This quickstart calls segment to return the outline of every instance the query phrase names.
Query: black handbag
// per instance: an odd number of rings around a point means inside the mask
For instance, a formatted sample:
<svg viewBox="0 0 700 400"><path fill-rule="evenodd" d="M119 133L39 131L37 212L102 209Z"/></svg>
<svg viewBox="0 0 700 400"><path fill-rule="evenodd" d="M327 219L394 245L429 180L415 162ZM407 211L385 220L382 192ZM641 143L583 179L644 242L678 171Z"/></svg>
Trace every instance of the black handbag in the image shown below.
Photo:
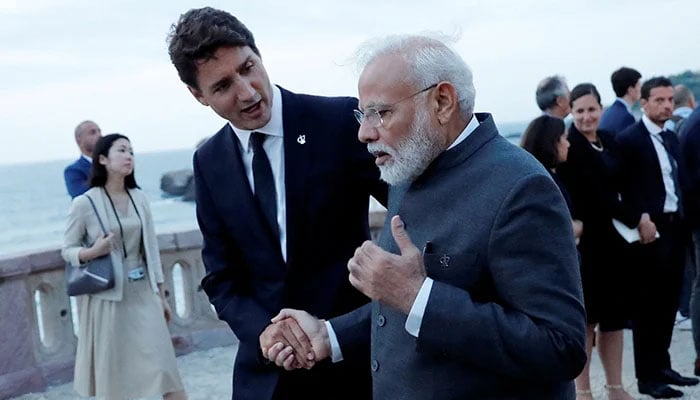
<svg viewBox="0 0 700 400"><path fill-rule="evenodd" d="M66 263L66 272L67 292L69 296L74 296L97 293L114 287L115 282L114 277L114 270L110 254L106 254L89 261L81 265L73 266L70 262ZM90 197L86 195L92 206L105 236L107 235L106 230L93 201Z"/></svg>

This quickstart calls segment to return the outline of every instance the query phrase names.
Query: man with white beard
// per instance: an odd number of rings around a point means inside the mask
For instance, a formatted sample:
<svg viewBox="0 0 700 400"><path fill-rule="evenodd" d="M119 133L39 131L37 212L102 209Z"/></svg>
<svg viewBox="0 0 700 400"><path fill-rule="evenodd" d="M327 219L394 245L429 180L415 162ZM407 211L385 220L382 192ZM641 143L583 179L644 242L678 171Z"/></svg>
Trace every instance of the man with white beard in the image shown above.
<svg viewBox="0 0 700 400"><path fill-rule="evenodd" d="M585 319L578 263L570 219L563 197L548 173L536 160L498 134L491 114L473 113L475 93L470 70L461 58L440 40L420 36L395 36L374 42L362 50L363 69L359 81L359 138L376 158L383 179L391 184L387 220L378 244L366 240L348 262L350 283L374 301L340 318L355 321L356 329L371 329L371 366L374 399L555 398L575 398L573 381L585 364ZM295 318L311 340L317 361L329 356L335 362L352 359L358 344L334 341L334 326L301 311L285 309L274 319ZM272 349L265 355L280 366L291 367L291 355Z"/></svg>

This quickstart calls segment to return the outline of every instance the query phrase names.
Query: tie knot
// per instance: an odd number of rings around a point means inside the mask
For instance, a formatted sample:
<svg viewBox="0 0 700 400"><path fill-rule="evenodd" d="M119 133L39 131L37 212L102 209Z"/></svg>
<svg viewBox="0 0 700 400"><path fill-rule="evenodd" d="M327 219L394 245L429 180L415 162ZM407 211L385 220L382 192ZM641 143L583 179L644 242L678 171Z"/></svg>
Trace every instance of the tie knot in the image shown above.
<svg viewBox="0 0 700 400"><path fill-rule="evenodd" d="M252 132L249 140L254 152L256 152L262 148L263 143L267 137L267 135L261 132Z"/></svg>

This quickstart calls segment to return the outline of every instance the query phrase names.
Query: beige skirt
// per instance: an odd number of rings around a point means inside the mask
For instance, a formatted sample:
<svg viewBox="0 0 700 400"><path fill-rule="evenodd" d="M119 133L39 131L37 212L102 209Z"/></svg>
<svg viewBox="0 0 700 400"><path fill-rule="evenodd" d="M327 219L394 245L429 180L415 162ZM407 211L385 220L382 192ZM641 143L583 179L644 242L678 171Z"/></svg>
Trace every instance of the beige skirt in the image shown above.
<svg viewBox="0 0 700 400"><path fill-rule="evenodd" d="M82 396L118 400L161 395L165 393L184 390L178 371L174 350L164 316L159 295L153 292L147 278L137 281L125 282L123 299L119 302L98 299L91 296L81 296L80 307L78 341L74 377L74 388Z"/></svg>

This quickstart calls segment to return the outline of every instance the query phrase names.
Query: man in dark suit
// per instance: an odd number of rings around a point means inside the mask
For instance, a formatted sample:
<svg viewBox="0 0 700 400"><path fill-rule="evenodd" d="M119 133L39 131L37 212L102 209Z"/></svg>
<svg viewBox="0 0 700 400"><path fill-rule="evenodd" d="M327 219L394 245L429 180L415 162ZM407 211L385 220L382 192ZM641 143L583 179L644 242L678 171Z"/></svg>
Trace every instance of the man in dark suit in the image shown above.
<svg viewBox="0 0 700 400"><path fill-rule="evenodd" d="M632 68L622 67L611 74L611 82L617 98L614 103L607 108L603 113L600 122L599 129L614 133L618 133L627 127L635 123L635 118L631 111L632 107L640 98L641 79L641 74Z"/></svg>
<svg viewBox="0 0 700 400"><path fill-rule="evenodd" d="M684 179L683 161L680 157L677 135L663 129L664 124L671 116L673 109L673 88L670 80L663 77L655 77L645 82L641 88L641 105L644 112L643 119L617 134L620 162L621 184L620 191L625 225L639 230L640 241L631 245L631 251L636 266L633 286L636 290L634 300L635 308L632 319L636 376L640 393L648 394L656 398L682 397L683 393L667 385L694 385L698 383L698 379L683 377L672 369L669 351L676 311L678 307L680 288L684 262L684 230L682 224L681 184Z"/></svg>
<svg viewBox="0 0 700 400"><path fill-rule="evenodd" d="M308 368L316 362L308 340L301 332L299 341L292 332L301 330L293 319L274 324L269 320L284 307L304 308L329 321L369 301L349 284L345 267L355 248L369 237L368 212L370 194L385 203L387 186L380 182L378 171L366 149L356 140L358 126L352 115L358 100L347 97L330 98L296 94L271 84L251 32L236 18L225 11L204 8L190 10L173 26L169 40L169 53L181 79L200 103L211 108L228 123L196 151L194 158L197 216L204 241L201 255L207 272L201 283L221 319L227 322L240 341L234 368L233 399L322 399L333 398L370 399L369 347L358 350L358 360L337 364L322 360L312 369L285 371L261 357L261 351L278 343L296 351L295 365ZM344 343L353 335L369 336L369 330L339 328L334 339Z"/></svg>
<svg viewBox="0 0 700 400"><path fill-rule="evenodd" d="M683 189L685 220L692 233L694 256L695 277L691 291L689 313L692 325L693 338L696 355L694 370L695 376L700 376L700 107L696 107L677 132L680 138L682 158L687 173Z"/></svg>
<svg viewBox="0 0 700 400"><path fill-rule="evenodd" d="M383 179L391 184L387 220L378 245L366 240L348 263L351 283L374 301L345 317L352 320L371 319L371 364L374 399L574 399L574 380L585 364L585 313L571 219L560 191L540 162L499 135L491 114L473 113L475 93L470 70L457 54L440 41L422 36L399 36L377 41L360 58L367 61L359 80L360 109L355 113L361 123L359 138L376 158ZM325 325L299 310L284 310L278 318L295 317L319 348L319 354L352 353L325 340L314 341ZM269 353L276 363L284 361Z"/></svg>
<svg viewBox="0 0 700 400"><path fill-rule="evenodd" d="M101 131L98 125L92 121L87 120L80 123L75 129L75 140L81 152L81 157L64 169L64 179L67 190L72 198L84 193L90 187L88 181L91 168L92 159L91 159L95 144L101 136Z"/></svg>

